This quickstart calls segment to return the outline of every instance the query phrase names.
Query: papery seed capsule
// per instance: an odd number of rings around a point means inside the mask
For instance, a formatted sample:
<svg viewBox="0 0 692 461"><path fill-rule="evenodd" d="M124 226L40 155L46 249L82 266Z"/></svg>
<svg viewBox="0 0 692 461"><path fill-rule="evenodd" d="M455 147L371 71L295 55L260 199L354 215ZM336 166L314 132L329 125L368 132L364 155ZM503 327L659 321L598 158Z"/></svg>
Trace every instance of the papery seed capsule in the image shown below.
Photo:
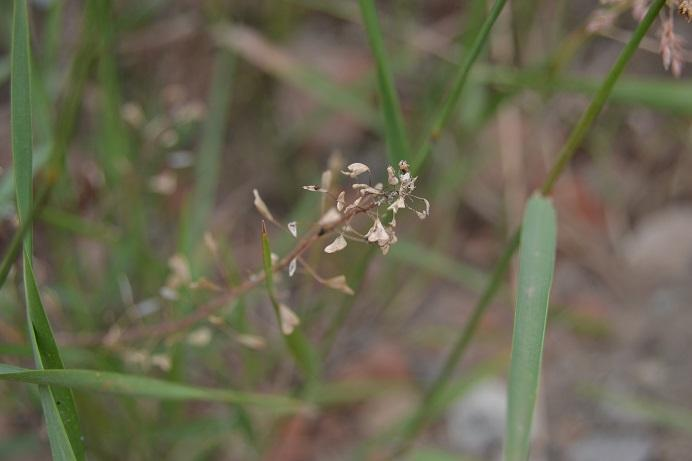
<svg viewBox="0 0 692 461"><path fill-rule="evenodd" d="M684 17L687 21L688 22L692 22L692 3L688 0L682 0L679 5L678 10L679 14Z"/></svg>
<svg viewBox="0 0 692 461"><path fill-rule="evenodd" d="M405 160L401 160L398 165L401 174L405 174L409 172L410 168L408 162Z"/></svg>

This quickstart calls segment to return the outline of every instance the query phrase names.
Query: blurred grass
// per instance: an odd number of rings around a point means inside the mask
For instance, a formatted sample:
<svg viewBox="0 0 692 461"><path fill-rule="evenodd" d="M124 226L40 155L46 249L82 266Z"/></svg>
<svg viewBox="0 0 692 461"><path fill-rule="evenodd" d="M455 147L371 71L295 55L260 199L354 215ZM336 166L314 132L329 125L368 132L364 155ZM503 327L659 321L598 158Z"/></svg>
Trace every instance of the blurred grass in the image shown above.
<svg viewBox="0 0 692 461"><path fill-rule="evenodd" d="M304 392L309 395L314 389L320 374L319 365L319 354L316 352L303 332L300 324L288 328L287 330L284 325L285 319L282 313L282 308L276 296L274 286L274 276L270 245L268 234L265 224L263 220L261 235L263 268L265 276L265 284L271 303L273 307L280 333L283 338L287 348L291 354L296 364L304 374Z"/></svg>
<svg viewBox="0 0 692 461"><path fill-rule="evenodd" d="M374 0L359 0L359 4L368 39L377 70L378 93L385 125L385 135L388 157L391 164L395 165L401 160L410 159L408 140L398 95L390 68L389 60L385 48Z"/></svg>
<svg viewBox="0 0 692 461"><path fill-rule="evenodd" d="M557 228L555 211L550 200L535 194L527 203L522 226L520 246L518 281L511 360L508 382L508 400L504 460L516 461L529 459L530 436L540 377L545 332L547 321L549 296L554 272Z"/></svg>
<svg viewBox="0 0 692 461"><path fill-rule="evenodd" d="M442 131L449 122L450 117L458 104L468 78L475 63L481 52L487 44L490 33L496 21L506 4L506 0L496 0L492 8L472 42L470 48L465 54L465 59L457 68L456 74L453 79L450 91L442 100L438 111L433 117L428 133L425 137L422 145L415 156L414 171L418 171L431 151L433 142L438 139Z"/></svg>
<svg viewBox="0 0 692 461"><path fill-rule="evenodd" d="M287 412L296 411L305 404L284 396L245 393L232 391L188 386L156 379L101 371L61 369L43 370L28 370L8 365L0 364L0 380L6 380L75 389L112 393L131 396L173 400L201 400L260 406L268 408L276 412Z"/></svg>
<svg viewBox="0 0 692 461"><path fill-rule="evenodd" d="M376 129L381 125L376 113L361 97L353 93L351 89L333 82L329 77L301 62L274 46L250 28L235 24L222 24L215 26L213 36L219 46L230 49L239 56L247 60L266 72L283 81L304 91L329 108L345 112L368 127Z"/></svg>
<svg viewBox="0 0 692 461"><path fill-rule="evenodd" d="M692 409L661 402L650 398L619 392L597 387L593 385L582 385L578 387L578 392L588 397L598 400L605 406L613 407L630 412L646 421L660 426L674 429L687 434L692 434Z"/></svg>
<svg viewBox="0 0 692 461"><path fill-rule="evenodd" d="M526 65L519 59L512 66L480 64L491 28L504 3L497 0L486 17L486 1L476 0L466 5L454 33L457 42L445 48L463 57L457 64L415 49L407 33L425 28L414 24L425 8L406 2L386 7L371 1L361 1L361 17L356 2L313 6L340 18L337 24L320 17L318 23L342 29L352 22L365 25L377 72L347 86L296 58L282 42L301 27L302 15L285 5L275 8L240 7L232 22L218 23L209 40L207 23L192 14L192 25L203 30L185 43L176 42L142 55L118 46L126 34L149 28L160 16L180 14L161 1L113 7L112 2L98 2L94 27L76 38L77 53L69 75L62 75L68 41L58 31L68 12L57 1L45 12L35 5L39 25L36 66L33 81L36 145L33 169L48 172L36 177L41 197L44 185L56 180L55 193L22 222L15 237L21 237L36 217L47 235L41 237L41 269L48 267L49 310L67 336L82 329L106 330L114 324L155 323L196 307L207 295L187 292L178 301L161 300L157 294L166 277L165 259L178 250L187 255L195 275L214 276L217 283L237 284L246 274L245 266L259 263L257 253L235 243L247 225L243 200L226 198L250 184L267 187L278 214L299 220L301 233L310 221L316 202L312 196L296 200L295 177L311 177L324 162L311 142L333 112L346 113L364 130L346 151L348 157L379 151L378 136L383 133L391 161L405 154L418 126L424 130L418 154L423 160L414 162L427 198L433 197L433 221L415 235L402 236L384 264L377 263L372 249L350 250L350 257L326 262L316 250L313 260L346 274L358 297L340 297L297 278L272 280L270 300L289 299L301 312L304 343L256 350L237 345L236 338L243 332L273 338L276 324L259 312L259 297L253 294L223 309L223 325L213 325L210 345L191 348L184 334L143 341L123 349L68 349L67 363L110 371L143 370L126 359L127 354L181 351L168 378L183 381L188 377L220 381L224 389L252 390L266 386L316 402L345 405L382 395L396 386L383 381L331 385L328 380L350 353L333 347L339 333L345 347L367 347L362 327L353 330L349 319L387 335L402 334L420 296L443 279L482 295L454 354L448 357L448 373L440 382L449 382L496 290L502 288L516 240L505 251L502 265L491 274L464 264L449 253L458 249L458 216L468 217L465 179L476 177L494 152L479 148L481 135L491 126L499 109L532 90L546 99L566 92L593 95L603 90L601 78L565 71L566 66ZM153 403L118 397L117 406L80 391L78 401L89 449L97 458L147 456L162 452L167 459L212 459L231 445L255 447L252 457L265 450L285 427L280 419L250 415L257 440L253 441L239 406L229 405L210 416L193 406L176 404L174 414ZM207 112L198 137L196 124L179 130L180 142L169 148L148 140L143 128L125 124L120 111L127 98L144 101L145 124L167 118L157 88L171 81L152 71L191 43L194 50L183 51L197 67L196 57L208 54L213 66L201 65L190 78L191 93L206 87ZM627 76L611 88L611 101L679 115L690 115L688 83ZM318 107L289 134L267 108L278 83L287 83L318 101ZM78 197L78 182L64 174L66 153L76 129L88 134L74 144L81 164L93 149L96 169L104 173L106 186L84 205ZM150 176L168 168L166 157L176 150L191 150L195 168L174 170L179 186L170 196L154 196L146 185ZM229 279L205 262L200 243L213 218ZM457 383L452 381L434 394L445 403L428 408L416 431L440 416L450 402ZM286 359L290 350L307 383L317 375L325 381L301 391ZM10 216L11 176L7 172L0 190L2 214ZM248 83L238 60L248 62L271 76ZM152 437L154 431L175 433L199 423L200 430L172 440ZM514 5L517 24L530 24L533 18L528 4ZM108 433L109 423L139 428L132 441L122 433ZM16 258L6 251L2 264L3 282ZM276 235L271 245L283 251L293 239ZM430 133L445 133L443 143L433 152ZM204 17L213 17L219 4L204 1ZM12 360L26 358L25 350L2 349ZM158 308L140 319L138 310L153 300ZM0 58L0 85L9 70L9 61ZM88 258L105 252L100 272ZM407 115L403 117L396 84L400 82ZM5 284L2 294L13 304L12 283ZM490 219L483 227L496 226L493 235L503 233L502 225ZM42 152L52 159L49 169L40 168ZM519 27L515 46L526 40L527 31ZM83 251L85 238L99 251ZM575 53L564 53L562 65L568 64ZM447 454L429 450L420 456L443 456ZM376 93L381 115L369 99ZM14 323L10 308L1 319ZM56 152L63 152L62 161L55 163ZM104 383L93 380L91 390ZM409 76L423 70L423 78ZM381 440L392 440L394 430ZM582 51L582 41L572 51Z"/></svg>
<svg viewBox="0 0 692 461"><path fill-rule="evenodd" d="M427 408L438 393L443 391L476 332L481 319L500 287L515 252L519 246L520 232L518 229L507 243L499 260L469 319L449 351L440 370L427 390L423 399L402 436L403 441L399 451L405 451L427 422ZM640 23L602 83L590 104L569 135L540 190L545 195L550 194L556 182L581 144L596 118L603 108L615 84L621 75L626 65L638 48L639 44L657 16L666 0L656 0L650 7L646 16Z"/></svg>

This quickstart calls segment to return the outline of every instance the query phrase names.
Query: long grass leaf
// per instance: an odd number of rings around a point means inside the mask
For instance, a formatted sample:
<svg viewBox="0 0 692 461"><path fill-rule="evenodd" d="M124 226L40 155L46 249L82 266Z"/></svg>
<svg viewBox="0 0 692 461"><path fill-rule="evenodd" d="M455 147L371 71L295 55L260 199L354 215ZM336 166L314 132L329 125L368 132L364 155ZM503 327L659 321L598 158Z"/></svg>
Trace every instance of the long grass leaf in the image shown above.
<svg viewBox="0 0 692 461"><path fill-rule="evenodd" d="M13 381L55 386L61 386L67 388L138 397L166 400L186 400L213 401L238 404L245 404L270 408L280 412L297 410L305 406L303 402L287 397L278 395L255 393L246 393L229 390L198 387L151 378L117 373L75 369L49 370L31 370L0 364L0 380Z"/></svg>
<svg viewBox="0 0 692 461"><path fill-rule="evenodd" d="M359 0L360 9L372 52L377 68L377 77L379 93L385 125L385 132L389 161L394 164L403 159L410 159L408 142L399 101L385 50L376 9L373 0Z"/></svg>
<svg viewBox="0 0 692 461"><path fill-rule="evenodd" d="M529 440L540 375L548 308L549 296L554 271L556 244L556 220L554 208L549 199L536 195L529 200L524 216L520 243L518 285L508 390L508 405L506 433L505 458L508 461L522 461L528 459L529 451Z"/></svg>
<svg viewBox="0 0 692 461"><path fill-rule="evenodd" d="M32 191L33 187L32 156L31 91L31 77L28 9L25 0L14 0L12 40L11 100L11 131L13 160L18 214L22 223L33 216ZM56 459L84 459L84 453L75 405L70 391L65 389L40 388L41 399L50 437L52 453ZM40 298L32 266L32 238L30 228L26 233L23 244L23 271L29 333L36 363L39 368L63 368L62 361Z"/></svg>
<svg viewBox="0 0 692 461"><path fill-rule="evenodd" d="M310 67L271 43L251 28L235 24L218 24L213 30L213 35L218 45L227 48L264 71L312 96L317 101L325 107L345 113L367 126L376 130L380 129L381 125L376 112L361 97L345 86L335 83L330 77L319 71Z"/></svg>

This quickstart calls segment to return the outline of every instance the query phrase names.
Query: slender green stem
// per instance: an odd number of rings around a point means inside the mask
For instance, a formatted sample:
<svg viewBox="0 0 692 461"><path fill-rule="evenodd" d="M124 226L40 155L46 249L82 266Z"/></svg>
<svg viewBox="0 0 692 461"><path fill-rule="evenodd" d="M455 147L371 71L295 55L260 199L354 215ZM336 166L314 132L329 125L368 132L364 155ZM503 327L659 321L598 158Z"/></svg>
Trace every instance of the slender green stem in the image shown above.
<svg viewBox="0 0 692 461"><path fill-rule="evenodd" d="M550 171L546 180L541 188L541 192L545 195L550 193L574 154L581 144L594 121L600 113L622 72L629 61L637 50L642 40L656 18L658 13L665 3L665 0L656 0L650 8L645 18L641 21L597 92L594 96L591 103L574 128L559 154L558 159Z"/></svg>
<svg viewBox="0 0 692 461"><path fill-rule="evenodd" d="M447 356L440 371L425 395L404 433L403 443L409 446L428 421L428 408L437 395L441 393L447 385L456 367L462 358L470 342L476 333L482 317L500 287L511 260L519 245L520 230L517 230L507 244L488 284L475 307L467 324L461 332ZM602 109L616 82L665 3L665 0L656 0L650 8L646 16L640 23L608 74L586 111L572 131L540 190L545 195L551 192L556 182L577 150L594 121ZM400 446L398 452L404 451Z"/></svg>
<svg viewBox="0 0 692 461"><path fill-rule="evenodd" d="M416 412L405 428L401 440L402 444L397 451L398 455L406 450L428 421L431 411L435 407L434 402L446 387L452 377L454 370L464 354L473 337L484 314L504 281L504 276L511 263L512 257L519 245L519 230L513 235L505 249L487 285L481 295L469 319L451 349L440 371L424 395L421 403Z"/></svg>
<svg viewBox="0 0 692 461"><path fill-rule="evenodd" d="M382 100L382 109L384 117L386 138L388 149L390 163L396 163L400 160L409 158L409 147L401 110L383 42L382 33L380 29L376 8L373 0L359 0L360 9L370 45L377 67L377 75L379 94Z"/></svg>
<svg viewBox="0 0 692 461"><path fill-rule="evenodd" d="M496 0L489 14L475 38L468 52L453 81L450 92L446 95L438 113L434 118L428 134L424 140L422 145L417 153L413 167L415 171L419 170L429 154L435 142L439 137L441 132L448 123L451 115L456 108L472 68L478 57L488 41L489 35L496 21L507 2L506 0Z"/></svg>

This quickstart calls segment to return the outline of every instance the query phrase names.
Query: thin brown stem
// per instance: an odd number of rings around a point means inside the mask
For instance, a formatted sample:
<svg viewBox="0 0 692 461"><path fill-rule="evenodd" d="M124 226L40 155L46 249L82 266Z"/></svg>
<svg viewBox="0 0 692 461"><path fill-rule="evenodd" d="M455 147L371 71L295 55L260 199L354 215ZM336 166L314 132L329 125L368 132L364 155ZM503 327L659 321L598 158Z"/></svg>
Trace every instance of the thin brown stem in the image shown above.
<svg viewBox="0 0 692 461"><path fill-rule="evenodd" d="M156 324L130 328L124 331L114 330L105 335L99 334L85 334L67 338L62 342L65 344L82 346L111 345L137 341L145 339L162 338L186 330L197 323L206 319L226 305L232 300L246 293L263 282L265 278L265 271L257 271L241 283L228 289L187 316L177 319L166 321ZM378 204L373 201L359 208L356 208L345 214L336 222L319 226L300 240L292 250L272 267L272 272L277 272L286 268L294 258L298 258L323 236L332 232L348 222L360 213L366 213Z"/></svg>

